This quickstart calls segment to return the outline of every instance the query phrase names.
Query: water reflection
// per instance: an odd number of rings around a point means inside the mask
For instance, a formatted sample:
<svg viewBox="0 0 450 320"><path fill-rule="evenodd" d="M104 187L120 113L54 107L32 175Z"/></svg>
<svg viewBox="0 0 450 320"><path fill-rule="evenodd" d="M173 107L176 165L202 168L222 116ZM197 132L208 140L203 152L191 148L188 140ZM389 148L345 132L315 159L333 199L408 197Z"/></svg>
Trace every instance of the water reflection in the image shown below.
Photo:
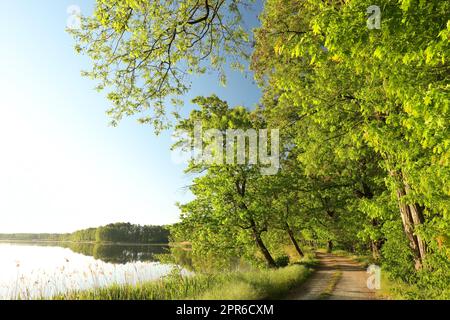
<svg viewBox="0 0 450 320"><path fill-rule="evenodd" d="M95 259L110 263L123 264L131 262L144 261L158 261L157 255L168 252L168 247L163 246L141 245L114 245L69 243L67 247L73 251L87 256L91 256Z"/></svg>
<svg viewBox="0 0 450 320"><path fill-rule="evenodd" d="M13 299L17 298L26 299L48 297L68 291L104 286L114 283L136 283L160 278L171 271L173 264L158 261L158 255L167 252L169 248L162 246L140 246L63 243L0 243L0 299Z"/></svg>
<svg viewBox="0 0 450 320"><path fill-rule="evenodd" d="M69 242L31 242L9 243L2 242L5 244L20 246L56 247L67 248L76 253L93 257L94 259L109 263L119 264L123 264L140 261L144 262L159 261L158 255L170 253L169 246L159 245L138 245L116 244L75 243Z"/></svg>

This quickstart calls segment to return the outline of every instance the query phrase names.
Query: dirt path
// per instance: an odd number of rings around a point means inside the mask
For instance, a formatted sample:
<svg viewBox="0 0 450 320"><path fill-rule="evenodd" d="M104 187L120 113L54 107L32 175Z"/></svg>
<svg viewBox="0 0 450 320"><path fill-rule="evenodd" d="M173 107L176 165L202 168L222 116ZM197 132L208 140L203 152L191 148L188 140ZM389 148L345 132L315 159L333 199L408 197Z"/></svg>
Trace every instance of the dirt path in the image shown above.
<svg viewBox="0 0 450 320"><path fill-rule="evenodd" d="M287 298L291 300L310 300L319 299L342 300L369 300L376 299L375 291L367 288L367 280L369 275L363 267L349 258L337 256L330 254L317 253L317 258L321 261L312 276L301 286L293 291Z"/></svg>

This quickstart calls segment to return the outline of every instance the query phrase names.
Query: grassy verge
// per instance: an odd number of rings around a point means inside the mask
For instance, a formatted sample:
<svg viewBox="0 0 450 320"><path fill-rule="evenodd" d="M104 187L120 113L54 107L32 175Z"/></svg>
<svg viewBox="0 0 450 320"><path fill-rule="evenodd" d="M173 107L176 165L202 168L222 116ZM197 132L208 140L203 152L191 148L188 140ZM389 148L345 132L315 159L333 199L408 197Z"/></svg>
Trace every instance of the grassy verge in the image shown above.
<svg viewBox="0 0 450 320"><path fill-rule="evenodd" d="M237 272L224 274L204 275L199 275L184 277L176 273L159 280L133 285L112 285L107 287L66 293L55 297L55 299L82 300L161 300L184 299L200 299L223 300L232 299L243 300L274 299L281 298L293 288L301 284L309 276L311 269L303 265L295 264L283 268L271 270L260 270L248 272Z"/></svg>
<svg viewBox="0 0 450 320"><path fill-rule="evenodd" d="M364 267L368 267L371 264L375 263L375 262L372 257L373 256L367 255L356 255L352 253L342 250L336 250L332 252L332 253L338 256L348 257L349 258L360 264Z"/></svg>
<svg viewBox="0 0 450 320"><path fill-rule="evenodd" d="M331 278L326 289L319 295L319 299L326 299L331 296L331 295L342 276L342 271L339 270L334 273Z"/></svg>
<svg viewBox="0 0 450 320"><path fill-rule="evenodd" d="M399 279L393 279L387 271L382 271L381 278L381 290L377 292L377 296L382 299L395 300L448 300L450 297L447 290L447 292L436 290L436 287L421 288L417 285L404 282Z"/></svg>
<svg viewBox="0 0 450 320"><path fill-rule="evenodd" d="M395 281L390 280L388 274L387 276L386 272L382 272L381 275L381 287L379 291L377 291L376 296L379 298L389 300L402 300L406 299L403 297L399 294L399 290L401 287L400 283L396 283Z"/></svg>
<svg viewBox="0 0 450 320"><path fill-rule="evenodd" d="M393 300L406 300L441 299L449 299L444 293L436 293L436 289L432 287L430 288L420 288L416 285L407 283L398 279L393 279L389 272L382 268L381 273L381 278L380 289L376 290L376 295L378 299ZM341 256L346 256L366 267L367 267L371 264L376 263L370 255L362 256L358 256L348 252L339 250L337 250L332 253Z"/></svg>
<svg viewBox="0 0 450 320"><path fill-rule="evenodd" d="M393 279L390 274L386 271L382 269L381 278L381 289L377 292L377 296L382 299L391 300L419 300L438 299L442 299L442 297L436 297L433 287L429 292L429 290L419 289L416 285L407 283L398 279Z"/></svg>

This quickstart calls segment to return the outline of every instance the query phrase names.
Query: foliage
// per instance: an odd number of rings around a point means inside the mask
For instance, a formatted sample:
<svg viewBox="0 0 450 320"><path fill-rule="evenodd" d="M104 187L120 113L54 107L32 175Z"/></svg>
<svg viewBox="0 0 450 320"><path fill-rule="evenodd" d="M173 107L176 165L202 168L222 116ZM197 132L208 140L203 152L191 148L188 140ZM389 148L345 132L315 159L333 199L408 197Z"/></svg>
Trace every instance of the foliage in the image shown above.
<svg viewBox="0 0 450 320"><path fill-rule="evenodd" d="M248 42L248 35L241 25L241 9L253 0L208 0L200 1L194 0L176 1L172 0L158 1L130 0L119 1L109 0L98 0L92 17L83 17L81 30L70 30L76 41L75 51L88 55L93 63L93 68L83 74L99 81L98 90L111 89L107 95L113 106L108 112L114 125L125 116L142 113L140 122L153 124L158 130L168 124L164 119L170 98L177 105L176 99L187 92L190 86L190 74L202 74L211 69L219 71L220 77L225 81L223 66L226 61L241 69L241 59L249 55L244 45Z"/></svg>
<svg viewBox="0 0 450 320"><path fill-rule="evenodd" d="M104 242L127 243L139 243L143 244L148 243L157 243L161 244L168 243L169 232L167 228L163 226L155 226L147 225L145 226L135 225L128 223L115 223L95 228L90 228L76 231L69 234L0 234L0 240L21 241L62 241L85 242Z"/></svg>
<svg viewBox="0 0 450 320"><path fill-rule="evenodd" d="M145 226L135 225L128 223L114 223L116 224L111 224L97 228L95 235L95 241L100 242L113 242L136 243L167 243L169 234L168 230L164 227L158 226Z"/></svg>
<svg viewBox="0 0 450 320"><path fill-rule="evenodd" d="M289 256L285 255L284 255L277 257L275 260L276 265L279 267L284 267L288 266L290 261Z"/></svg>
<svg viewBox="0 0 450 320"><path fill-rule="evenodd" d="M199 97L193 101L200 107L184 119L177 118L176 128L192 133L197 122L205 129L218 129L221 135L230 129L279 129L281 140L280 168L275 175L261 175L261 166L249 163L227 164L219 161L213 165L191 161L185 172L195 175L190 189L196 198L181 206L181 222L171 228L173 239L191 242L193 256L214 260L220 267L237 257L262 265L276 267L275 257L283 255L283 247L291 242L300 257L305 242L327 243L329 249L335 248L357 253L372 253L373 259L396 279L415 289L409 298L447 298L450 285L450 144L449 109L450 2L437 0L380 0L377 4L382 11L381 29L367 29L367 9L372 3L367 0L330 1L266 0L260 17L261 26L253 32L255 41L251 59L251 67L263 92L260 106L251 111L241 106L231 107L217 96ZM159 100L153 107L156 114L142 121L153 121L157 127L164 110L164 98L185 93L190 86L179 79L176 65L194 73L203 73L202 56L211 58L209 66L215 68L222 66L226 57L245 56L247 37L239 26L241 1L182 2L168 1L150 3L130 0L116 6L107 0L98 0L95 16L86 19L83 30L75 34L81 51L90 54L94 61L93 77L114 88L110 96L115 105L111 112L113 121L148 109L150 101ZM173 147L189 149L189 141L181 137ZM197 30L211 28L211 38L199 36ZM223 38L219 37L228 27L231 33ZM210 137L201 141L207 146L212 145ZM219 150L212 149L212 154L221 157ZM238 285L244 292L249 283ZM224 13L225 4L231 6L229 12ZM217 8L208 13L209 5ZM203 20L194 19L204 13Z"/></svg>
<svg viewBox="0 0 450 320"><path fill-rule="evenodd" d="M450 283L448 243L450 197L448 191L450 173L448 164L449 146L449 72L448 60L450 51L448 14L450 7L448 2L436 1L381 1L382 21L381 30L369 30L365 25L365 11L371 3L361 0L334 2L268 0L261 18L262 26L256 33L256 45L252 65L258 80L265 90L265 98L269 123L276 126L287 125L293 126L294 141L301 151L297 159L304 165L307 175L323 175L329 182L356 186L339 190L339 194L327 193L326 200L339 210L345 209L349 214L341 215L333 229L335 240L342 242L354 242L350 234L357 232L360 242L369 244L386 268L399 277L424 289L434 287L436 292Z"/></svg>

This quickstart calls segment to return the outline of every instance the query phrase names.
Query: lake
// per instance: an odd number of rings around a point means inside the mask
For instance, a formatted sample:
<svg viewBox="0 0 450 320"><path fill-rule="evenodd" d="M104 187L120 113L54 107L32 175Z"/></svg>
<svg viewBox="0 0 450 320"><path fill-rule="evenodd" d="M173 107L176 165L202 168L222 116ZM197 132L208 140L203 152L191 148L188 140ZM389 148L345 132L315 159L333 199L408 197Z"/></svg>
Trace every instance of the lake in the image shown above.
<svg viewBox="0 0 450 320"><path fill-rule="evenodd" d="M175 266L158 262L155 255L168 252L168 246L116 245L107 245L71 243L0 243L0 299L12 299L16 298L27 299L45 297L50 297L58 293L79 289L86 289L116 283L120 284L127 283L133 284L144 281L158 279L169 273Z"/></svg>

